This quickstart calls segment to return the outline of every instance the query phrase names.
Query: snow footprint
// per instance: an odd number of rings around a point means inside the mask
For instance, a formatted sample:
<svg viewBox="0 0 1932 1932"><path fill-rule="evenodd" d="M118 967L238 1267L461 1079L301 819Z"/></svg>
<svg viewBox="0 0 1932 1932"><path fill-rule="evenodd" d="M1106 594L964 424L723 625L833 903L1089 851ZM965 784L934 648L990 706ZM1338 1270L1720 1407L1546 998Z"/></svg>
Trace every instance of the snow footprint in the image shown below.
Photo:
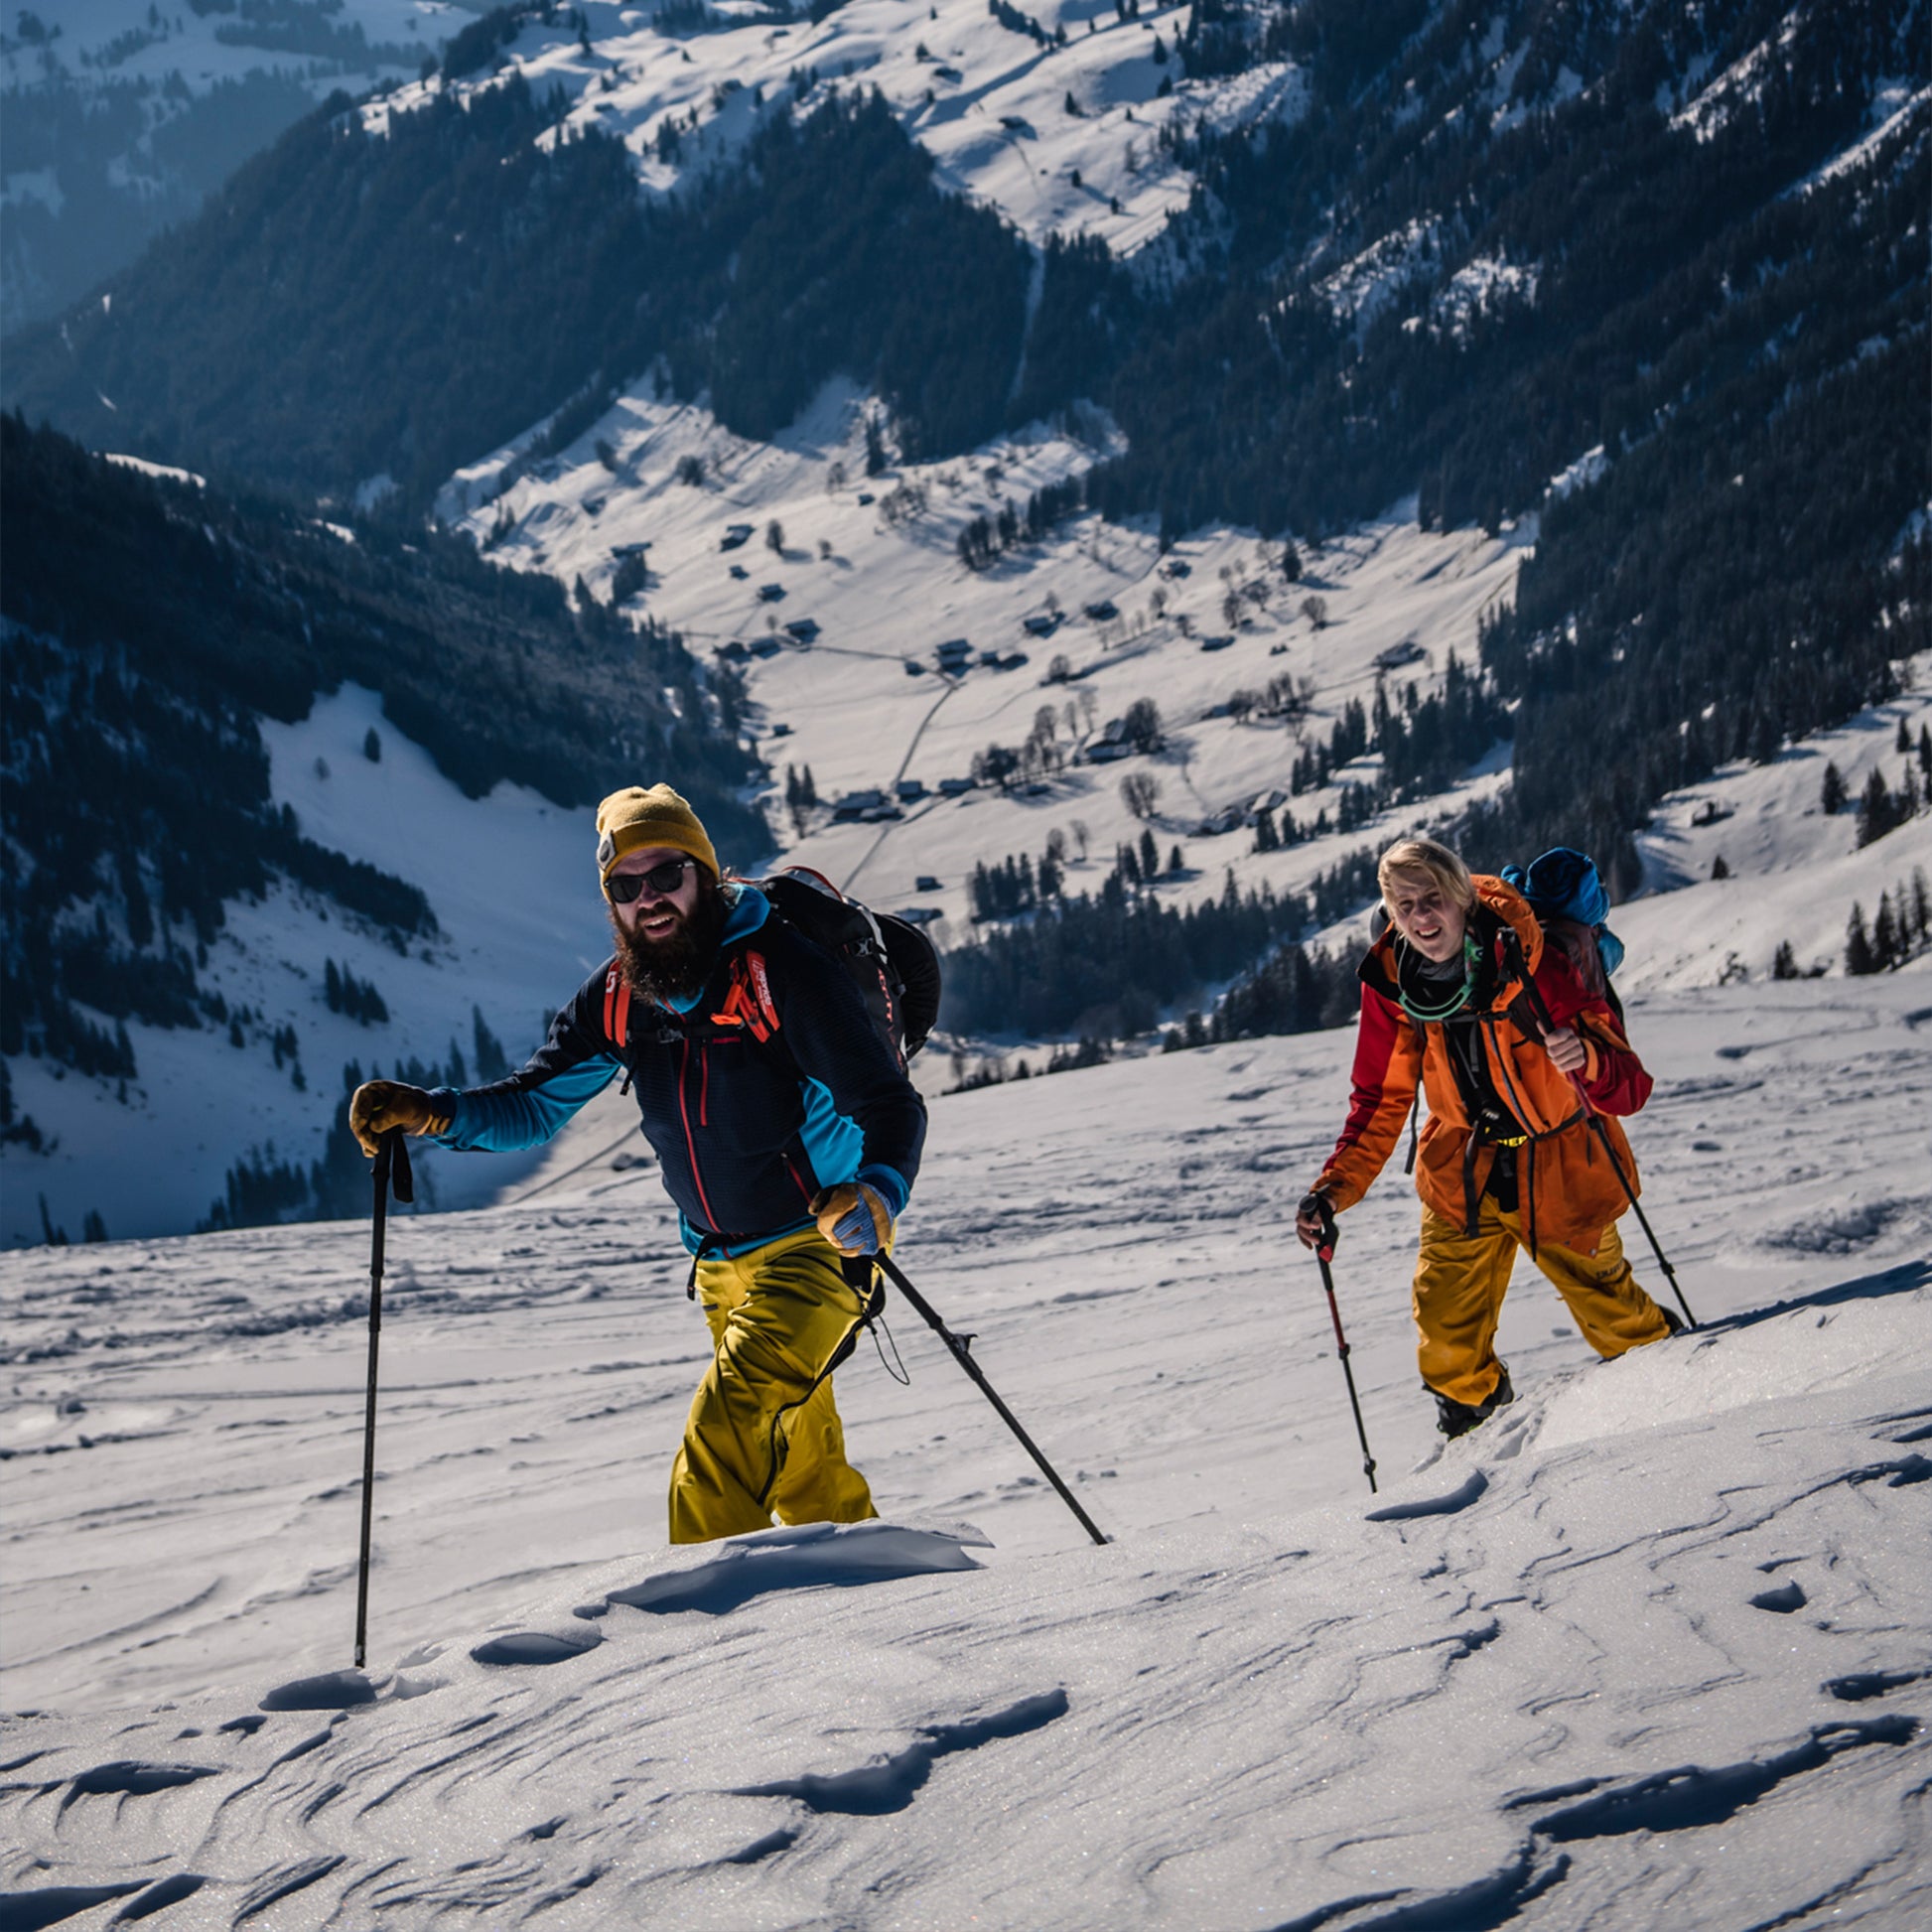
<svg viewBox="0 0 1932 1932"><path fill-rule="evenodd" d="M1444 1494L1386 1505L1366 1513L1364 1519L1368 1522L1404 1521L1433 1516L1456 1513L1474 1503L1487 1491L1488 1478L1480 1468L1471 1470L1455 1487Z"/></svg>
<svg viewBox="0 0 1932 1932"><path fill-rule="evenodd" d="M343 1670L297 1680L273 1688L260 1699L260 1708L267 1712L342 1711L376 1702L375 1685L359 1670Z"/></svg>
<svg viewBox="0 0 1932 1932"><path fill-rule="evenodd" d="M495 1666L545 1666L565 1661L588 1653L604 1641L602 1633L588 1624L566 1632L529 1631L509 1633L486 1639L471 1649L470 1656L479 1663Z"/></svg>
<svg viewBox="0 0 1932 1932"><path fill-rule="evenodd" d="M1062 1688L1023 1699L1008 1708L976 1720L923 1726L906 1749L844 1773L810 1774L736 1790L738 1796L794 1798L814 1813L877 1817L906 1809L927 1780L933 1764L942 1757L1040 1728L1066 1715L1070 1704Z"/></svg>

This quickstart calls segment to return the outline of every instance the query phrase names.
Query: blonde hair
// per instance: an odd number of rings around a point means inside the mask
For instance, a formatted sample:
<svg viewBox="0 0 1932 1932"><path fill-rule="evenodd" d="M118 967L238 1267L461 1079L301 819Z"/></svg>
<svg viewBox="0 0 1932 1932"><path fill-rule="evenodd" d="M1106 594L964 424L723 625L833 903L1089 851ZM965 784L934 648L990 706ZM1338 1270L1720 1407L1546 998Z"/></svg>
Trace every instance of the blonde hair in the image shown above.
<svg viewBox="0 0 1932 1932"><path fill-rule="evenodd" d="M1449 899L1466 910L1474 904L1476 896L1471 876L1459 856L1445 845L1428 838L1412 837L1397 841L1382 854L1377 867L1378 887L1385 906L1393 913L1392 896L1394 879L1401 874L1425 874Z"/></svg>

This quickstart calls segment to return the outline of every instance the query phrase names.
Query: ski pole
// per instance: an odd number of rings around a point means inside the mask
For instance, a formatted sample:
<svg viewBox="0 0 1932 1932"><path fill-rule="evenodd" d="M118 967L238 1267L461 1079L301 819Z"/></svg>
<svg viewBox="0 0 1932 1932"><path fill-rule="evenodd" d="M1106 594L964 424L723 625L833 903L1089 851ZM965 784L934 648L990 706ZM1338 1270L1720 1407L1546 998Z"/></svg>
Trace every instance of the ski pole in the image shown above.
<svg viewBox="0 0 1932 1932"><path fill-rule="evenodd" d="M911 1284L891 1257L883 1252L872 1257L916 1312L930 1325L1002 1418L1096 1544L1103 1545L1108 1541L992 1386L969 1350L974 1336L958 1334L948 1328L938 1313Z"/></svg>
<svg viewBox="0 0 1932 1932"><path fill-rule="evenodd" d="M1683 1311L1688 1326L1694 1331L1699 1325L1689 1307L1674 1270L1644 1212L1611 1143L1601 1115L1593 1108L1580 1080L1573 1075L1573 1084L1617 1177Z"/></svg>
<svg viewBox="0 0 1932 1932"><path fill-rule="evenodd" d="M371 1535L378 1356L387 1201L393 1180L394 1197L403 1204L413 1201L413 1180L403 1130L397 1127L381 1135L373 1168L372 1247L357 1600L353 1664L358 1670L364 1665Z"/></svg>
<svg viewBox="0 0 1932 1932"><path fill-rule="evenodd" d="M1318 1263L1355 1424L1364 1458L1363 1466L1372 1494L1377 1492L1375 1474L1376 1464L1369 1447L1349 1357L1350 1351L1340 1320L1330 1264L1334 1250L1334 1231L1332 1219L1323 1200L1322 1205L1323 1234L1321 1242L1314 1250Z"/></svg>

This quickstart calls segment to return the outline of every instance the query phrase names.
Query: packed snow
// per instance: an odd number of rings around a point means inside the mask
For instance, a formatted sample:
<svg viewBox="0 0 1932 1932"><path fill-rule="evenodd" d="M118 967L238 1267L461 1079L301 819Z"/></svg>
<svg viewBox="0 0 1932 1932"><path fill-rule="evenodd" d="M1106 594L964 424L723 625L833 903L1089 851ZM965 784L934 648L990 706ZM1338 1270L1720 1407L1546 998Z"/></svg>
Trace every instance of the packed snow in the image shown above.
<svg viewBox="0 0 1932 1932"><path fill-rule="evenodd" d="M366 1223L7 1255L11 1387L0 1414L9 1513L4 1902L9 1924L456 1924L1091 1928L1918 1926L1930 1889L1918 1814L1926 1777L1932 1201L1924 1158L1932 1062L1923 969L1887 977L1641 995L1631 1026L1661 1084L1634 1134L1649 1213L1703 1328L1600 1366L1526 1264L1502 1322L1518 1403L1459 1444L1436 1447L1406 1311L1417 1207L1396 1172L1345 1221L1334 1272L1379 1486L1368 1492L1317 1272L1289 1236L1295 1201L1341 1120L1348 1035L1243 1042L943 1098L898 1254L1112 1540L1095 1549L931 1334L897 1302L888 1315L909 1388L865 1348L839 1377L849 1441L885 1518L672 1551L661 1542L666 1465L708 1349L653 1173L578 1128L516 1204L390 1221L367 1672L350 1671L365 1345ZM1633 1225L1640 1278L1663 1287Z"/></svg>

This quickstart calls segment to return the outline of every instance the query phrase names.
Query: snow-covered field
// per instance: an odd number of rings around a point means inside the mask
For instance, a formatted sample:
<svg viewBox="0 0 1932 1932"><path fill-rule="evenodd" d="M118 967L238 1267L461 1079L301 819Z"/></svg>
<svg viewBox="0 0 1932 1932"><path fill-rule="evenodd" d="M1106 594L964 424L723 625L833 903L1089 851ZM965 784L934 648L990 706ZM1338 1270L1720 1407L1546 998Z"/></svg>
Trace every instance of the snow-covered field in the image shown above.
<svg viewBox="0 0 1932 1932"><path fill-rule="evenodd" d="M1640 997L1631 1024L1661 1085L1634 1135L1650 1211L1704 1331L1598 1366L1525 1266L1500 1336L1522 1398L1489 1427L1436 1454L1405 1306L1416 1205L1396 1173L1345 1222L1335 1270L1381 1492L1367 1494L1316 1273L1288 1237L1294 1202L1340 1122L1347 1035L1241 1043L941 1099L899 1255L1114 1541L1094 1549L932 1336L902 1308L890 1316L912 1386L890 1381L868 1347L841 1375L841 1405L887 1525L671 1554L662 1546L662 1481L706 1345L652 1171L620 1164L586 1119L512 1205L391 1222L367 1686L328 1678L351 1662L368 1230L348 1224L7 1256L5 1706L6 1923L355 1926L522 1922L599 1927L1710 1927L1924 1924L1932 1386L1929 980L1922 966L1880 980L1712 987Z"/></svg>
<svg viewBox="0 0 1932 1932"><path fill-rule="evenodd" d="M1187 206L1195 181L1160 143L1168 129L1261 127L1304 111L1307 83L1291 63L1262 63L1236 75L1189 80L1173 52L1189 16L1186 6L1147 0L1134 19L1097 0L1033 0L1005 25L982 0L849 0L822 20L780 23L747 0L718 0L705 32L662 31L649 9L580 0L585 37L561 13L552 26L529 20L503 53L542 94L559 88L571 102L565 129L598 128L629 149L644 193L667 194L684 178L731 158L751 135L765 104L810 75L818 82L876 88L934 162L940 187L995 207L1036 246L1053 234L1098 236L1118 255L1135 256L1163 237L1169 216ZM371 126L413 109L444 80L404 86L364 110ZM658 148L667 127L678 136L675 156ZM460 85L490 85L487 73Z"/></svg>
<svg viewBox="0 0 1932 1932"><path fill-rule="evenodd" d="M1086 440L1042 426L960 459L864 479L865 396L837 382L773 445L735 439L702 407L655 401L641 384L560 457L499 488L514 450L463 473L445 493L443 511L482 541L507 517L493 556L607 593L620 556L647 543L651 578L636 608L676 627L702 660L734 641L766 654L745 663L761 753L774 773L809 765L825 807L796 839L775 785L768 815L788 854L887 908L916 905L943 915L942 945L968 937L972 865L1039 851L1056 828L1075 858L1067 889L1097 888L1119 844L1143 831L1119 793L1124 774L1145 768L1162 788L1152 823L1165 859L1178 841L1190 865L1167 890L1190 901L1218 889L1230 864L1246 884L1300 885L1373 834L1335 834L1276 855L1253 855L1250 827L1196 838L1206 820L1286 789L1303 744L1323 742L1348 703L1372 704L1382 653L1402 652L1389 688L1438 689L1452 651L1474 666L1478 617L1509 598L1532 531L1428 533L1400 513L1302 552L1299 580L1283 575L1283 546L1236 529L1203 528L1164 555L1151 531L1083 516L974 572L957 559L960 529L1085 470L1114 444L1097 416ZM1062 765L1028 783L942 795L993 743L1018 750L1047 713ZM1168 745L1152 758L1089 764L1082 757L1142 697L1159 706ZM1306 680L1312 704L1304 720L1227 717L1230 696ZM834 823L829 809L846 795L915 786L894 820ZM1292 803L1300 822L1337 811L1341 779L1373 776L1372 759ZM960 638L972 648L966 669L942 674L937 647ZM1477 792L1503 781L1500 758L1469 781ZM706 486L677 482L680 463L701 460ZM920 505L904 517L888 514L895 491ZM752 533L738 548L720 547L735 525ZM784 628L798 621L816 628L802 644Z"/></svg>

